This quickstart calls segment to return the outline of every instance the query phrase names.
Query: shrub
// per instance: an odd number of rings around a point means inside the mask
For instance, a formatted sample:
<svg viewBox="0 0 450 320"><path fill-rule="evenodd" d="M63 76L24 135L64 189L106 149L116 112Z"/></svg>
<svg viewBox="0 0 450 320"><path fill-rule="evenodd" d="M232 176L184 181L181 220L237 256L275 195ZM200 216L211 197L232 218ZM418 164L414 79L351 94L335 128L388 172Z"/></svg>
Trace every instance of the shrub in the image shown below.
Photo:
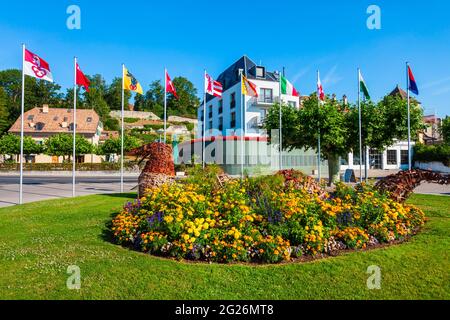
<svg viewBox="0 0 450 320"><path fill-rule="evenodd" d="M358 249L368 247L373 236L380 242L389 242L402 239L413 234L424 222L424 213L417 208L400 204L366 186L356 189L340 185L335 193L320 194L288 184L278 176L243 180L233 180L222 187L216 185L212 178L213 173L199 182L200 176L198 172L185 184L166 185L152 190L138 202L127 204L122 212L113 219L112 226L115 241L119 244L157 255L195 260L213 261L225 263L241 261L276 263L304 255L312 255L333 251L333 245L337 243L339 248Z"/></svg>
<svg viewBox="0 0 450 320"><path fill-rule="evenodd" d="M450 166L450 145L446 144L438 145L431 145L429 146L421 144L417 144L414 149L414 160L422 162L442 162L445 166Z"/></svg>

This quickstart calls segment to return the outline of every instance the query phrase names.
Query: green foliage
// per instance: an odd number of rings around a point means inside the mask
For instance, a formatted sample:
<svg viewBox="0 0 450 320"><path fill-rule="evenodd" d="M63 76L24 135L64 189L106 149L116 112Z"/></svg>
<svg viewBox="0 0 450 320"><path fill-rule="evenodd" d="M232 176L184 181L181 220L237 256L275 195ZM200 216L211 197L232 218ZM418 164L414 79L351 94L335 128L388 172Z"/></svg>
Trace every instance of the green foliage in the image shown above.
<svg viewBox="0 0 450 320"><path fill-rule="evenodd" d="M0 140L0 154L7 155L20 155L20 136L12 134L5 134ZM36 154L40 154L43 150L42 145L39 144L33 139L29 136L24 136L24 144L23 148L24 155Z"/></svg>
<svg viewBox="0 0 450 320"><path fill-rule="evenodd" d="M118 119L109 117L103 122L104 124L104 128L105 130L114 131L120 131L121 127L120 121Z"/></svg>
<svg viewBox="0 0 450 320"><path fill-rule="evenodd" d="M45 142L45 148L44 152L49 155L54 156L61 156L63 157L68 156L70 157L73 153L73 135L64 133L59 133L61 134L54 135L48 138ZM81 135L77 135L76 140L76 154L79 155L91 154L94 149L93 145L85 138Z"/></svg>
<svg viewBox="0 0 450 320"><path fill-rule="evenodd" d="M100 145L98 149L98 153L102 155L117 154L121 154L121 137L117 137L119 138L111 138L107 140L101 145ZM137 138L131 135L126 134L124 137L124 152L128 152L142 145L142 142Z"/></svg>
<svg viewBox="0 0 450 320"><path fill-rule="evenodd" d="M2 87L0 87L0 136L1 136L8 130L11 125L11 121L9 117L9 113L7 105L8 101L8 97L7 97L6 93Z"/></svg>
<svg viewBox="0 0 450 320"><path fill-rule="evenodd" d="M135 123L139 121L141 119L135 118L124 118L124 122L127 123Z"/></svg>
<svg viewBox="0 0 450 320"><path fill-rule="evenodd" d="M442 162L445 166L450 166L450 145L445 144L439 145L431 145L429 146L421 144L417 144L414 148L414 161L425 162Z"/></svg>
<svg viewBox="0 0 450 320"><path fill-rule="evenodd" d="M445 144L450 145L450 117L448 116L446 116L446 118L442 120L441 126L440 130L443 137L444 143L447 143Z"/></svg>
<svg viewBox="0 0 450 320"><path fill-rule="evenodd" d="M105 90L104 99L111 110L121 110L122 96L122 78L115 77L109 86L107 86ZM124 90L124 104L126 110L128 105L132 94L129 90Z"/></svg>

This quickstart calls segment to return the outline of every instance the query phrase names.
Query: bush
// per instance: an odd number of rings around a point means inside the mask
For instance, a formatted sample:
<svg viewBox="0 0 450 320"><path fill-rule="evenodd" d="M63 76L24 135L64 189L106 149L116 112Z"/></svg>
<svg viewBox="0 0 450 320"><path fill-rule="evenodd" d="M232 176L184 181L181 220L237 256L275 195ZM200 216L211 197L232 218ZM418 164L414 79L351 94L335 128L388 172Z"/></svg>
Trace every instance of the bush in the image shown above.
<svg viewBox="0 0 450 320"><path fill-rule="evenodd" d="M194 260L212 261L224 263L233 262L253 262L276 263L304 255L314 255L347 248L354 249L365 248L376 243L402 240L411 235L424 223L424 215L422 211L412 206L403 205L390 200L386 195L380 194L368 187L356 189L340 185L335 193L317 193L307 189L299 188L282 180L282 176L230 181L221 187L216 184L211 171L201 182L196 174L185 184L173 184L150 190L147 196L134 203L128 203L124 208L112 221L112 230L115 241L119 244L157 255Z"/></svg>
<svg viewBox="0 0 450 320"><path fill-rule="evenodd" d="M431 145L429 146L421 144L417 144L414 149L414 161L425 162L442 162L445 166L450 166L450 145L445 144L437 145Z"/></svg>
<svg viewBox="0 0 450 320"><path fill-rule="evenodd" d="M56 164L50 163L24 163L24 171L72 171L72 165L71 161L66 163L60 163ZM76 167L77 171L116 171L120 170L120 163L113 163L106 162L102 163L77 163ZM0 166L0 171L18 171L20 168L20 164L16 163L2 163ZM125 162L124 167L129 170L133 169L137 164L136 162Z"/></svg>

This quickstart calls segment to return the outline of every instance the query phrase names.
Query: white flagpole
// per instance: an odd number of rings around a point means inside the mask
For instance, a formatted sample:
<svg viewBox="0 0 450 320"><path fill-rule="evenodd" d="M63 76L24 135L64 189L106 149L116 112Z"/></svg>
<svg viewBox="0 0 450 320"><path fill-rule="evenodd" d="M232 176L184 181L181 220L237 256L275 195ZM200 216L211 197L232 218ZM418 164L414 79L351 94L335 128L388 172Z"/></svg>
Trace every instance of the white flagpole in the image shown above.
<svg viewBox="0 0 450 320"><path fill-rule="evenodd" d="M245 123L244 116L245 118L245 96L243 92L242 91L241 93L241 140L241 177L243 180L244 176L244 163L245 159L244 154L244 145L245 133L244 129ZM243 84L243 73L241 70L241 92L242 90Z"/></svg>
<svg viewBox="0 0 450 320"><path fill-rule="evenodd" d="M77 119L76 115L77 109L77 59L75 56L74 61L74 96L73 117L73 158L72 179L72 196L75 197L76 195L76 133Z"/></svg>
<svg viewBox="0 0 450 320"><path fill-rule="evenodd" d="M410 118L410 86L409 71L409 64L410 63L406 62L406 67L407 87L407 116L408 136L408 169L411 170L412 168L411 149L411 137Z"/></svg>
<svg viewBox="0 0 450 320"><path fill-rule="evenodd" d="M19 204L23 204L23 165L24 133L24 107L25 101L24 97L25 91L25 75L24 70L25 56L25 52L26 48L24 43L22 46L23 55L22 64L22 85L21 106L21 132L20 153L20 173L19 200Z"/></svg>
<svg viewBox="0 0 450 320"><path fill-rule="evenodd" d="M363 179L363 174L362 165L363 159L362 140L362 121L361 116L362 118L361 111L361 98L360 100L361 92L361 73L359 67L358 70L358 110L359 138L359 144L360 164L360 183L362 183Z"/></svg>
<svg viewBox="0 0 450 320"><path fill-rule="evenodd" d="M122 64L122 86L121 107L121 162L120 183L120 192L123 193L124 191L124 100L125 80L125 66L126 65Z"/></svg>
<svg viewBox="0 0 450 320"><path fill-rule="evenodd" d="M282 135L282 101L281 97L282 93L281 76L282 76L280 72L279 87L279 121L280 131L279 129L280 135L279 140L280 144L279 151L279 167L281 171L283 167L282 163L283 157L283 153L282 142L283 144Z"/></svg>
<svg viewBox="0 0 450 320"><path fill-rule="evenodd" d="M167 133L166 134L167 128L167 70L165 67L164 79L164 83L165 83L164 88L165 92L164 95L164 143L166 143L166 139Z"/></svg>
<svg viewBox="0 0 450 320"><path fill-rule="evenodd" d="M203 127L202 152L202 163L203 169L205 169L206 161L205 157L206 153L205 151L206 145L206 140L205 142L206 136L206 99L207 95L206 90L206 77L207 73L205 69L204 74L204 82L205 80L204 87L205 85L204 92L204 96L203 115L203 124L202 122Z"/></svg>
<svg viewBox="0 0 450 320"><path fill-rule="evenodd" d="M318 180L320 183L321 179L321 138L321 134L320 125L318 122ZM317 91L318 104L319 112L321 105L320 98L319 87ZM317 84L319 84L320 74L318 69L317 74Z"/></svg>

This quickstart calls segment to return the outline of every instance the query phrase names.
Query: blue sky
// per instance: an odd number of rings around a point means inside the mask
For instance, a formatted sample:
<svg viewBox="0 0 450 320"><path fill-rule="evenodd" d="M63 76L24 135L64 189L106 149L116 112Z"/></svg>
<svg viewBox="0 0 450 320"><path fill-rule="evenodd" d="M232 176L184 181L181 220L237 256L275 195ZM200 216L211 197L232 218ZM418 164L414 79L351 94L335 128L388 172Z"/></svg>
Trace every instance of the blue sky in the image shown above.
<svg viewBox="0 0 450 320"><path fill-rule="evenodd" d="M211 1L137 1L123 2L101 1L41 1L32 4L28 1L9 2L0 12L0 34L2 41L0 49L0 69L21 67L21 43L26 43L29 49L40 55L50 63L56 81L64 87L72 86L72 58L76 55L83 70L88 74L100 73L109 81L120 74L122 61L146 88L151 81L162 78L165 65L172 77L182 75L194 82L198 88L202 87L203 68L215 76L244 54L271 70L280 70L285 66L287 76L302 94L308 94L315 90L315 71L320 69L325 91L340 96L346 94L352 102L356 99L357 67L361 68L372 97L377 100L399 84L405 88L405 62L410 61L421 92L419 98L428 114L436 113L441 116L450 114L450 2L441 0L413 1L350 0L346 1ZM381 30L369 30L366 26L367 6L377 4L381 10ZM73 3L81 8L81 30L68 30L66 8Z"/></svg>

